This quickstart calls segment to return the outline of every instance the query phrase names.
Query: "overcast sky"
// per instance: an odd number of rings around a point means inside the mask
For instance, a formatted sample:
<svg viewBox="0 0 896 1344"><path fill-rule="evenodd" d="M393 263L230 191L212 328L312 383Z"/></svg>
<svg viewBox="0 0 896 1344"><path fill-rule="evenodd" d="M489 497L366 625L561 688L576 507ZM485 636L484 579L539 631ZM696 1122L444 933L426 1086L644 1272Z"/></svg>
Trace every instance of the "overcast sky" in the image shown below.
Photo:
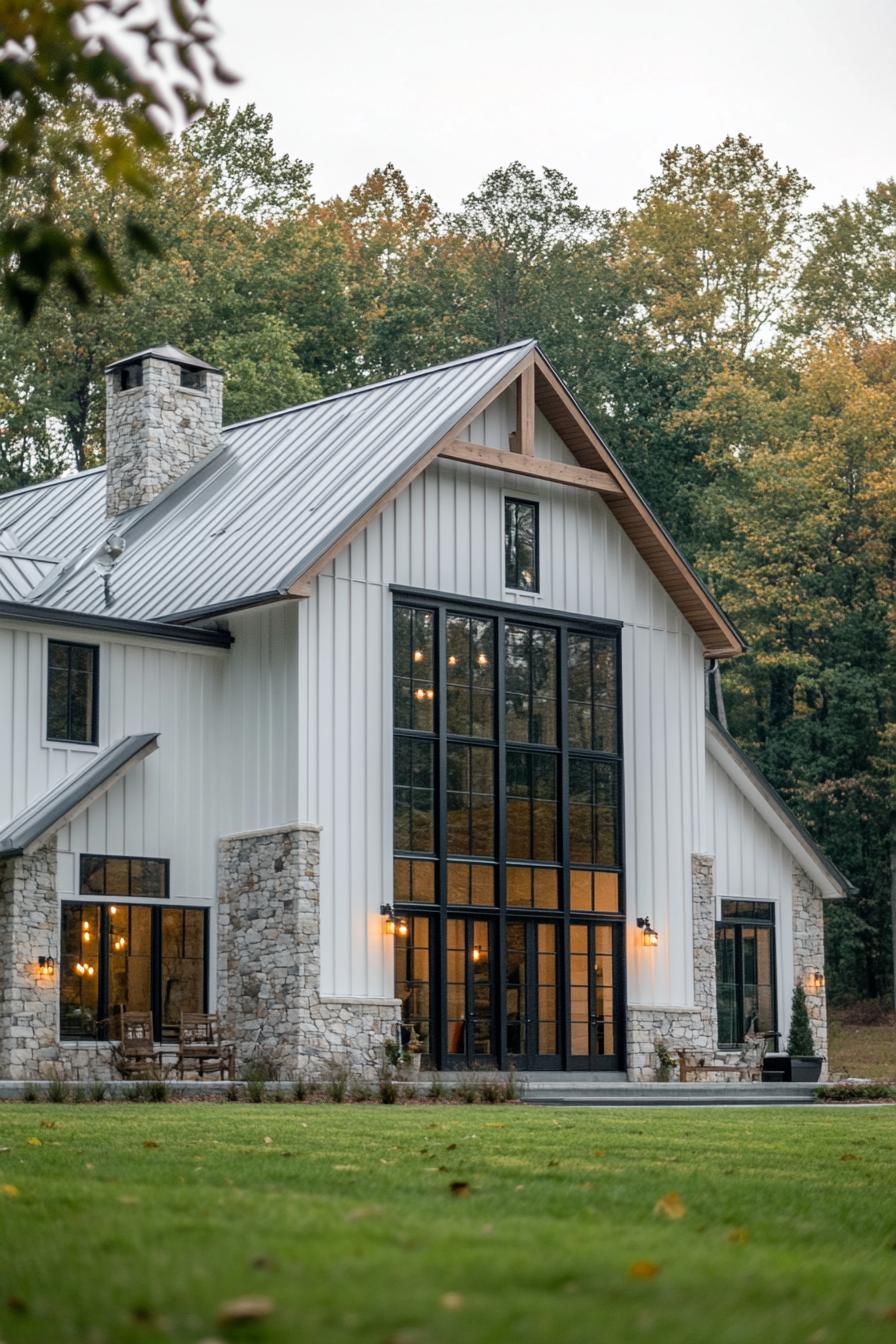
<svg viewBox="0 0 896 1344"><path fill-rule="evenodd" d="M315 163L315 190L320 197L345 192L371 169L393 160L417 187L426 187L443 207L453 208L491 169L515 159L558 168L575 181L586 203L604 208L626 205L655 168L661 151L674 143L710 145L740 130L763 143L771 157L798 168L816 185L815 202L853 195L895 172L896 0L437 0L210 0L227 62L243 79L230 96L272 112L279 149Z"/></svg>

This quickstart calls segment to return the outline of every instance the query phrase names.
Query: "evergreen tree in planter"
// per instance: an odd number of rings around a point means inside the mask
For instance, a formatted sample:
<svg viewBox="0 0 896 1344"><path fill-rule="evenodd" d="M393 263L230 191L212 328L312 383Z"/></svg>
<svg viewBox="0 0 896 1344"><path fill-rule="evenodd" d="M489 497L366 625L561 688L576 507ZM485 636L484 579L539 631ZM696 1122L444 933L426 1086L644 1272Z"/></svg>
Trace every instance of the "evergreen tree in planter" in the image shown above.
<svg viewBox="0 0 896 1344"><path fill-rule="evenodd" d="M790 1058L790 1081L817 1081L821 1073L822 1058L816 1055L809 1017L806 995L803 986L799 983L794 986L791 1010L791 1021L787 1047L787 1051Z"/></svg>

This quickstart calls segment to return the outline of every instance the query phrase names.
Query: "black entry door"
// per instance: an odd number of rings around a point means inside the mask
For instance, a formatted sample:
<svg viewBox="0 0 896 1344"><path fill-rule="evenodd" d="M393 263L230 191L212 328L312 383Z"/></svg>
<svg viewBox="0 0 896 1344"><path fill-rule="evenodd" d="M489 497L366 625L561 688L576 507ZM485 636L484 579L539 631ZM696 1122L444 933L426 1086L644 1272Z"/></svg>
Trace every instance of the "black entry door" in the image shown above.
<svg viewBox="0 0 896 1344"><path fill-rule="evenodd" d="M559 960L561 925L558 921L524 920L507 920L506 929L505 1027L507 1061L519 1069L558 1069L563 1066L560 1045L560 985Z"/></svg>
<svg viewBox="0 0 896 1344"><path fill-rule="evenodd" d="M621 1068L622 1033L620 1019L621 994L620 975L621 926L609 923L571 921L569 928L568 970L570 1003L569 1068L586 1070L616 1070Z"/></svg>

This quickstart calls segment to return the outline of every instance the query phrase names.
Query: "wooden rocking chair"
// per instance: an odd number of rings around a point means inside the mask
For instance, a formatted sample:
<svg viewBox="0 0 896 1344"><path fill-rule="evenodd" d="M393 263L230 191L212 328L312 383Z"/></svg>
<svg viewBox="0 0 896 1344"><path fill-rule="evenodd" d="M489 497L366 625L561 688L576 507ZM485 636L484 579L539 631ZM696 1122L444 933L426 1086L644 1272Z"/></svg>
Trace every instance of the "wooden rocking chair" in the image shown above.
<svg viewBox="0 0 896 1344"><path fill-rule="evenodd" d="M233 1079L234 1069L234 1044L221 1041L218 1015L182 1012L179 1048L175 1066L179 1078L183 1079L185 1069L195 1070L202 1079L207 1073L216 1074L221 1078Z"/></svg>
<svg viewBox="0 0 896 1344"><path fill-rule="evenodd" d="M120 1011L113 1020L118 1025L117 1038L113 1040L112 1063L123 1078L148 1078L161 1076L161 1053L157 1050L154 1038L152 1017L151 1013Z"/></svg>

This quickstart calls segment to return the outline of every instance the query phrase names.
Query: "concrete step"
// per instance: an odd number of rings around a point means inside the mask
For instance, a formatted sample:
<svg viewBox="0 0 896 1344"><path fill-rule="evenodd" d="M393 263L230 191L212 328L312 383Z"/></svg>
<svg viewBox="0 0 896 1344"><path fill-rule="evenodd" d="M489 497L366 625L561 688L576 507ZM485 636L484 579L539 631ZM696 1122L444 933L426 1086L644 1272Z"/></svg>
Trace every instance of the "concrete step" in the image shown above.
<svg viewBox="0 0 896 1344"><path fill-rule="evenodd" d="M573 1086L563 1084L527 1086L523 1092L523 1101L531 1105L576 1106L646 1106L650 1107L803 1105L812 1103L815 1098L815 1084L705 1083L651 1083L597 1084Z"/></svg>

